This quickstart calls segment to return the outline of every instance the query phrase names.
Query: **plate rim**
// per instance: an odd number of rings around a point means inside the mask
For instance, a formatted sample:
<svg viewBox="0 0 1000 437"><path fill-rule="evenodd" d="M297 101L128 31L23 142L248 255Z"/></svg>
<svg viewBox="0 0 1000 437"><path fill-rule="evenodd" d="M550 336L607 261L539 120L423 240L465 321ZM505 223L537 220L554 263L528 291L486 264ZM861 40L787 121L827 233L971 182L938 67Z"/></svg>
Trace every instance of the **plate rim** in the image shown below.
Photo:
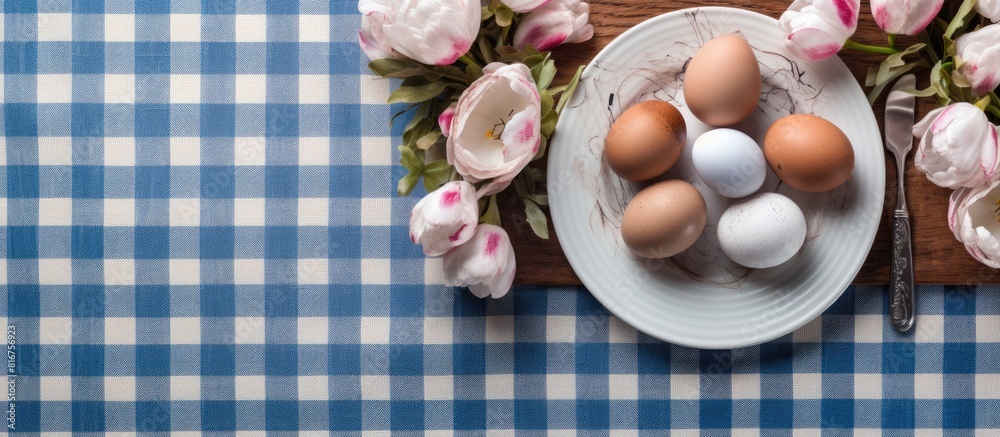
<svg viewBox="0 0 1000 437"><path fill-rule="evenodd" d="M568 239L559 238L560 246L570 265L589 293L597 299L606 310L634 328L646 334L672 344L707 350L724 350L757 345L774 340L797 330L823 313L846 292L870 253L880 227L880 220L874 220L874 224L864 236L865 255L849 261L846 266L855 273L850 277L844 277L830 286L835 291L827 293L828 297L819 300L819 304L791 319L780 327L760 332L743 341L715 341L708 339L672 338L659 332L626 311L623 306L614 304L609 296L591 291L594 287L593 280L588 280L588 274L580 274L582 260L572 258L567 250ZM690 13L704 12L708 14L727 13L742 14L777 25L778 20L768 15L744 9L722 6L706 6L676 9L651 17L631 27L615 38L592 58L583 70L581 77L586 77L607 54L629 39L631 34L638 33L649 27L657 27L661 22L672 20ZM838 55L820 62L828 63L850 77L849 86L857 87L858 92L864 95L859 83ZM873 182L873 191L885 193L885 164L884 155L879 155L881 165L876 166L877 176ZM869 105L863 119L875 129L878 149L883 149L882 136L874 112ZM566 217L556 208L550 208L555 232L558 237L560 227L570 226ZM554 161L549 159L545 170L551 175ZM877 197L880 211L884 208L885 198ZM566 123L562 117L556 128L557 133L560 124Z"/></svg>

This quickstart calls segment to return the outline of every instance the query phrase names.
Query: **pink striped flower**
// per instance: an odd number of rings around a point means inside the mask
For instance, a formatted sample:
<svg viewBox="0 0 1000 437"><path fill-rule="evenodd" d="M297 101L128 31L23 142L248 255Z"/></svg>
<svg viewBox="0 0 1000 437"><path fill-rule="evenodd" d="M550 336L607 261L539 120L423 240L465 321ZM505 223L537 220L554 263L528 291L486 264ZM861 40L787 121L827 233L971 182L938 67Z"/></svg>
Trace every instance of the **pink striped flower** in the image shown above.
<svg viewBox="0 0 1000 437"><path fill-rule="evenodd" d="M847 40L856 30L860 7L860 0L795 0L781 16L779 20L779 27L785 36L783 47L795 57L809 61L816 61L828 58L836 54L843 46Z"/></svg>
<svg viewBox="0 0 1000 437"><path fill-rule="evenodd" d="M576 43L588 40L593 37L593 27L589 22L589 5L585 2L578 0L553 0L524 16L515 32L513 41L516 48L522 49L528 44L541 51L549 50L563 43Z"/></svg>
<svg viewBox="0 0 1000 437"><path fill-rule="evenodd" d="M515 12L523 13L532 11L550 2L550 0L501 0L505 5Z"/></svg>
<svg viewBox="0 0 1000 437"><path fill-rule="evenodd" d="M426 64L439 65L451 64L468 51L478 34L481 23L481 8L479 0L360 0L358 4L359 11L368 18L368 29L363 26L359 36L359 43L370 59L374 55L385 57L387 47L405 56Z"/></svg>
<svg viewBox="0 0 1000 437"><path fill-rule="evenodd" d="M925 29L933 20L942 7L944 0L871 0L871 7L873 16L878 26L888 33L893 34L915 35Z"/></svg>
<svg viewBox="0 0 1000 437"><path fill-rule="evenodd" d="M480 197L497 193L507 187L513 179L531 160L538 151L540 144L540 120L541 100L529 69L522 63L509 64L493 63L484 67L484 75L471 84L461 95L457 103L454 115L450 123L446 146L447 160L465 180L474 183L490 180L479 192Z"/></svg>
<svg viewBox="0 0 1000 437"><path fill-rule="evenodd" d="M995 232L1000 232L1000 224L998 220L996 211L1000 197L1000 179L974 188L961 188L955 191L950 197L948 217L949 226L957 239L964 244L966 249L975 259L992 268L1000 268L1000 240Z"/></svg>
<svg viewBox="0 0 1000 437"><path fill-rule="evenodd" d="M992 180L997 173L999 147L997 136L997 128L989 122L983 111L966 102L957 102L942 108L935 109L928 113L925 118L913 127L913 134L921 139L915 155L915 167L926 174L927 179L939 186L954 189L979 186Z"/></svg>
<svg viewBox="0 0 1000 437"><path fill-rule="evenodd" d="M488 224L481 224L476 229L475 233L469 241L445 254L443 261L445 283L450 286L467 286L474 295L481 298L487 297L500 298L510 290L515 275L516 265L515 255L507 233L503 228Z"/></svg>
<svg viewBox="0 0 1000 437"><path fill-rule="evenodd" d="M1000 83L1000 24L991 24L975 31L964 34L955 39L956 61L959 70L968 80L972 87L973 95L982 96L995 89Z"/></svg>
<svg viewBox="0 0 1000 437"><path fill-rule="evenodd" d="M452 249L465 243L472 237L477 227L479 216L478 199L473 185L464 181L452 181L443 185L420 200L413 208L410 218L410 237L412 242L422 245L424 253L428 256L440 256Z"/></svg>

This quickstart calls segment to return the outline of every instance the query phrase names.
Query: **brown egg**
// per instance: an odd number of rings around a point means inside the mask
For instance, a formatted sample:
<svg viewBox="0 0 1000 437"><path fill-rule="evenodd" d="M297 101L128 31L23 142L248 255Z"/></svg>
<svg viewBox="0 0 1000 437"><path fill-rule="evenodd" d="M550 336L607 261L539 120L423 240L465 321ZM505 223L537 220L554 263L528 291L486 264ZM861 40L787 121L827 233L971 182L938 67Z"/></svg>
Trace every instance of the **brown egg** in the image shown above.
<svg viewBox="0 0 1000 437"><path fill-rule="evenodd" d="M772 124L766 132L763 145L763 151L767 162L772 171L784 182L794 188L809 192L821 192L831 190L846 182L852 175L855 160L853 148L847 136L834 124L818 116L807 114L793 114L781 118Z"/></svg>
<svg viewBox="0 0 1000 437"><path fill-rule="evenodd" d="M705 201L700 192L690 183L680 180L667 180L650 185L639 192L626 207L621 224L622 239L631 251L638 256L650 258L663 258L675 255L689 248L701 235L705 227L707 216L707 209Z"/></svg>
<svg viewBox="0 0 1000 437"><path fill-rule="evenodd" d="M723 127L735 125L747 117L754 111L760 97L761 85L761 75L757 59L750 45L739 36L728 34L713 39L707 43L692 57L687 66L683 84L683 92L686 103L691 113L704 123L714 126Z"/></svg>
<svg viewBox="0 0 1000 437"><path fill-rule="evenodd" d="M654 100L641 102L629 108L616 119L609 130L605 142L604 154L611 168L619 177L634 182L647 181L663 174L676 163L682 152L686 141L686 125L682 115L674 106L667 102Z"/></svg>

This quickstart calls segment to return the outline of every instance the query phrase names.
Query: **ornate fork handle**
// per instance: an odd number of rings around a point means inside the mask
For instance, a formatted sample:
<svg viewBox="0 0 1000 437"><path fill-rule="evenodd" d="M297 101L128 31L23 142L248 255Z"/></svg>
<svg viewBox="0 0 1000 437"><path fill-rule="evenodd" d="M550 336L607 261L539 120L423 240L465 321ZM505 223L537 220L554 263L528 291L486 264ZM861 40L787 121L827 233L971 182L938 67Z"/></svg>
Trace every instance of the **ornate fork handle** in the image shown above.
<svg viewBox="0 0 1000 437"><path fill-rule="evenodd" d="M908 211L904 209L897 209L894 216L891 273L891 279L890 286L892 295L890 311L891 321L898 331L905 332L913 326L914 318L914 292L913 288L914 278L912 259L911 233L909 223Z"/></svg>

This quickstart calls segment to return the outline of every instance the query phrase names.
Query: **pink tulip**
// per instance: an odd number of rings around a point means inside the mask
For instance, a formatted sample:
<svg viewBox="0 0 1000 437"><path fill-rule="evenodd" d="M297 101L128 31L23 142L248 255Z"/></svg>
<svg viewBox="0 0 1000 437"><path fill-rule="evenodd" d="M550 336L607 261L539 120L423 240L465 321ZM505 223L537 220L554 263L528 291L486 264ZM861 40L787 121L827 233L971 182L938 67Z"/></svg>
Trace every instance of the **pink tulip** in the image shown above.
<svg viewBox="0 0 1000 437"><path fill-rule="evenodd" d="M452 104L447 108L439 115L437 120L440 129L443 135L447 137L450 133L451 125L455 115L456 111L456 105Z"/></svg>
<svg viewBox="0 0 1000 437"><path fill-rule="evenodd" d="M991 21L995 23L1000 21L1000 0L976 0L974 8L977 12Z"/></svg>
<svg viewBox="0 0 1000 437"><path fill-rule="evenodd" d="M516 270L515 254L508 235L504 229L491 224L481 224L476 229L475 233L469 241L445 254L443 259L445 283L450 286L467 286L474 295L481 298L488 296L499 298L503 296L510 290Z"/></svg>
<svg viewBox="0 0 1000 437"><path fill-rule="evenodd" d="M366 47L377 46L384 50L371 52L379 55L384 55L386 45L377 43L382 39L393 51L425 64L446 65L454 63L458 58L467 53L478 34L481 23L481 8L479 0L360 0L358 6L361 13L368 17L370 28L366 30L363 26L358 38L363 50L372 58Z"/></svg>
<svg viewBox="0 0 1000 437"><path fill-rule="evenodd" d="M489 184L480 189L480 197L500 192L510 184L513 179L531 160L538 151L540 144L540 120L541 100L529 69L522 63L509 64L493 63L484 67L484 75L471 84L462 94L458 100L454 116L450 123L446 146L447 160L465 180L475 183L491 179Z"/></svg>
<svg viewBox="0 0 1000 437"><path fill-rule="evenodd" d="M523 13L532 11L548 3L551 0L501 0L505 5L515 12Z"/></svg>
<svg viewBox="0 0 1000 437"><path fill-rule="evenodd" d="M416 244L421 244L426 256L440 256L469 240L477 227L479 216L478 199L473 185L464 181L451 181L428 194L415 205L410 215L410 239Z"/></svg>
<svg viewBox="0 0 1000 437"><path fill-rule="evenodd" d="M589 22L589 5L579 0L554 0L525 15L514 34L514 44L516 48L523 49L528 43L537 50L546 51L564 43L576 43L588 40L593 37L593 27Z"/></svg>
<svg viewBox="0 0 1000 437"><path fill-rule="evenodd" d="M836 54L843 46L847 40L856 30L860 7L860 0L795 0L779 19L779 28L785 36L783 47L795 57L809 61L816 61L828 58Z"/></svg>
<svg viewBox="0 0 1000 437"><path fill-rule="evenodd" d="M993 179L997 169L999 149L996 129L988 120L984 113L973 105L965 102L957 102L943 108L937 108L928 113L925 118L913 127L913 134L921 140L915 154L915 167L926 174L929 180L939 186L954 189L962 187L974 187L985 183Z"/></svg>
<svg viewBox="0 0 1000 437"><path fill-rule="evenodd" d="M990 183L973 188L961 188L953 193L950 198L948 215L949 226L958 240L964 244L966 249L975 259L992 268L1000 268L1000 240L994 232L999 226L996 210L997 202L1000 197L1000 180L995 180Z"/></svg>
<svg viewBox="0 0 1000 437"><path fill-rule="evenodd" d="M955 39L956 61L959 72L967 78L972 87L973 95L982 96L995 89L1000 82L1000 24L992 24L975 31L964 34Z"/></svg>
<svg viewBox="0 0 1000 437"><path fill-rule="evenodd" d="M944 0L871 0L872 13L877 24L887 33L894 34L915 35L925 29L933 20L942 7Z"/></svg>

